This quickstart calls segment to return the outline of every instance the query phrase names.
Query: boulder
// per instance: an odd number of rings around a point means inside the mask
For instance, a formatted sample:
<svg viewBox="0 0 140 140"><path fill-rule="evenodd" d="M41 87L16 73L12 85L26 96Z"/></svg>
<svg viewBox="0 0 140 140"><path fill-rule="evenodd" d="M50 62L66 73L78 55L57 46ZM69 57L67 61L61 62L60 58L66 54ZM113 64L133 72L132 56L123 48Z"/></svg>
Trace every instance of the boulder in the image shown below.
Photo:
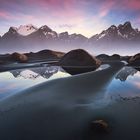
<svg viewBox="0 0 140 140"><path fill-rule="evenodd" d="M129 65L140 66L140 53L137 54L133 56L129 59Z"/></svg>
<svg viewBox="0 0 140 140"><path fill-rule="evenodd" d="M28 57L24 54L21 54L16 52L12 54L11 57L13 60L19 62L24 63L28 61Z"/></svg>
<svg viewBox="0 0 140 140"><path fill-rule="evenodd" d="M59 62L59 65L62 66L63 69L69 73L73 75L76 74L87 72L97 69L100 66L101 62L101 61L93 57L87 52L85 50L79 49L75 49L77 50L73 50L64 55Z"/></svg>

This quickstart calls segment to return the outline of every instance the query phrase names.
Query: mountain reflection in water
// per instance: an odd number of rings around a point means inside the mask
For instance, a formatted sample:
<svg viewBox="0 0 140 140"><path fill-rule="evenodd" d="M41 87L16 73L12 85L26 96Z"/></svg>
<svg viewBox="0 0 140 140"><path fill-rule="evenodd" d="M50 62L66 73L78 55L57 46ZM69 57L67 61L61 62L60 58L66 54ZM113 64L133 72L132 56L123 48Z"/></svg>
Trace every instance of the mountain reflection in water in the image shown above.
<svg viewBox="0 0 140 140"><path fill-rule="evenodd" d="M23 69L13 70L5 72L0 73L0 99L1 99L9 95L13 94L30 87L46 81L54 79L61 78L69 76L71 76L65 72L64 71L61 67L51 66L48 67L42 67Z"/></svg>
<svg viewBox="0 0 140 140"><path fill-rule="evenodd" d="M108 89L105 95L107 97L105 98L109 100L111 99L112 101L123 100L128 100L138 98L140 97L140 72L136 70L136 69L132 67L127 67L127 66L121 69L121 70L112 81L108 88Z"/></svg>
<svg viewBox="0 0 140 140"><path fill-rule="evenodd" d="M131 67L126 67L128 66L125 67L120 71L116 77L116 79L119 79L121 81L126 81L129 76L135 76L133 75L137 73L137 70Z"/></svg>
<svg viewBox="0 0 140 140"><path fill-rule="evenodd" d="M4 72L0 73L0 82L1 80L0 87L0 99L12 94L16 93L20 91L30 87L41 83L50 80L65 77L70 76L70 74L66 73L61 67L55 66L48 66L46 67L42 67L23 69L13 70L6 72ZM125 68L124 66L108 86L107 91L105 95L105 98L110 100L110 98L113 99L123 98L128 96L133 97L140 96L139 94L140 88L140 72L135 69L131 67L127 67L127 65ZM97 70L100 70L105 69L109 67L109 65L103 65Z"/></svg>
<svg viewBox="0 0 140 140"><path fill-rule="evenodd" d="M10 71L13 75L15 78L20 77L22 77L26 79L35 79L41 76L42 77L48 79L55 74L59 72L63 72L64 74L64 70L60 67L54 66L49 66L47 67L42 67L34 68L18 70Z"/></svg>

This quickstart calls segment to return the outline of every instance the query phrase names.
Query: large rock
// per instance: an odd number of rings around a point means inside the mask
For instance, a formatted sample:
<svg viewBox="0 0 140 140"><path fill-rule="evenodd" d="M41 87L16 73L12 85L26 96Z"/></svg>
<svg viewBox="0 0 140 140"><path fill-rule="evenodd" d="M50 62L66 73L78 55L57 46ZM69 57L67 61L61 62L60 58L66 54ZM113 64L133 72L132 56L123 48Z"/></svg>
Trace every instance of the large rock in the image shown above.
<svg viewBox="0 0 140 140"><path fill-rule="evenodd" d="M28 57L24 54L21 54L16 52L12 54L11 57L14 61L18 61L19 62L24 63L28 61Z"/></svg>
<svg viewBox="0 0 140 140"><path fill-rule="evenodd" d="M98 60L90 55L89 53L84 50L80 49L75 49L77 50L73 50L64 55L60 61L59 62L60 66L62 66L64 70L65 70L69 73L73 75L73 74L77 74L86 72L91 71L97 69L100 65L101 64L100 60Z"/></svg>
<svg viewBox="0 0 140 140"><path fill-rule="evenodd" d="M133 56L129 59L129 64L132 65L140 66L140 53L137 54Z"/></svg>
<svg viewBox="0 0 140 140"><path fill-rule="evenodd" d="M112 54L114 55L110 56L110 60L120 60L121 59L120 55L116 54Z"/></svg>

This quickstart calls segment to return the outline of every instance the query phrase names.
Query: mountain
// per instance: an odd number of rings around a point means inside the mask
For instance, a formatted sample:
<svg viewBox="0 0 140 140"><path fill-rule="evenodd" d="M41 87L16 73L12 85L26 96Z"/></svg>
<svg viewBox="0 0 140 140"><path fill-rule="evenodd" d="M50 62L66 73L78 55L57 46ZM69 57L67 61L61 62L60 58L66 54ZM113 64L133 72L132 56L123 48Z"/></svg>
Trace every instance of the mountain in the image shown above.
<svg viewBox="0 0 140 140"><path fill-rule="evenodd" d="M27 25L22 25L17 28L18 27L10 27L8 32L6 33L5 33L3 37L6 38L11 37L13 37L17 36L15 37L20 36L26 36L38 30L38 28L37 28L31 24Z"/></svg>
<svg viewBox="0 0 140 140"><path fill-rule="evenodd" d="M84 36L81 34L75 34L77 33L70 34L67 32L58 33L46 25L42 26L43 27L38 28L31 24L27 25L22 25L17 28L18 27L10 27L8 32L7 32L1 37L0 38L0 47L1 53L12 52L18 51L19 52L24 52L37 51L46 49L50 49L60 51L65 51L65 52L69 51L73 49L79 49L77 48L85 49L91 52L93 52L97 54L105 53L109 54L118 53L130 53L134 54L140 51L139 42L140 44L140 31L137 29L133 28L133 27L129 21L122 24L121 24L117 26L113 25L111 26L107 29L98 34L92 36L92 37L88 38Z"/></svg>
<svg viewBox="0 0 140 140"><path fill-rule="evenodd" d="M139 29L134 29L131 24L130 22L125 22L123 25L121 24L118 26L113 25L106 30L103 31L99 34L97 34L91 37L89 40L94 42L97 41L95 42L108 41L140 41L140 31L137 30Z"/></svg>
<svg viewBox="0 0 140 140"><path fill-rule="evenodd" d="M31 24L27 24L29 25L22 25L18 28L15 30L21 35L26 36L38 30L38 28L37 28Z"/></svg>
<svg viewBox="0 0 140 140"><path fill-rule="evenodd" d="M37 38L48 39L57 38L57 33L51 29L46 25L43 26L39 28L39 29L32 33L27 37L31 38Z"/></svg>

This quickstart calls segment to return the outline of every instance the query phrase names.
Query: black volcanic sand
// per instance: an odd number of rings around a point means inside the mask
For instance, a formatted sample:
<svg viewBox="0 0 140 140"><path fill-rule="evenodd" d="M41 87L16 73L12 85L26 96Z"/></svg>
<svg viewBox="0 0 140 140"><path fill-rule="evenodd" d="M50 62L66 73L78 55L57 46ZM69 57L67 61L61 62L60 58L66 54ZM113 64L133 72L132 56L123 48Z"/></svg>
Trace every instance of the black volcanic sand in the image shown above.
<svg viewBox="0 0 140 140"><path fill-rule="evenodd" d="M43 83L16 94L0 102L0 139L3 140L89 140L93 139L98 140L119 140L140 140L140 115L139 110L140 99L121 101L106 103L104 96L107 90L109 84L118 72L125 64L121 62L112 62L109 68L102 70L78 75L60 79L58 79ZM104 120L108 123L110 131L106 134L95 134L90 131L90 125L91 121L100 120L100 119Z"/></svg>

